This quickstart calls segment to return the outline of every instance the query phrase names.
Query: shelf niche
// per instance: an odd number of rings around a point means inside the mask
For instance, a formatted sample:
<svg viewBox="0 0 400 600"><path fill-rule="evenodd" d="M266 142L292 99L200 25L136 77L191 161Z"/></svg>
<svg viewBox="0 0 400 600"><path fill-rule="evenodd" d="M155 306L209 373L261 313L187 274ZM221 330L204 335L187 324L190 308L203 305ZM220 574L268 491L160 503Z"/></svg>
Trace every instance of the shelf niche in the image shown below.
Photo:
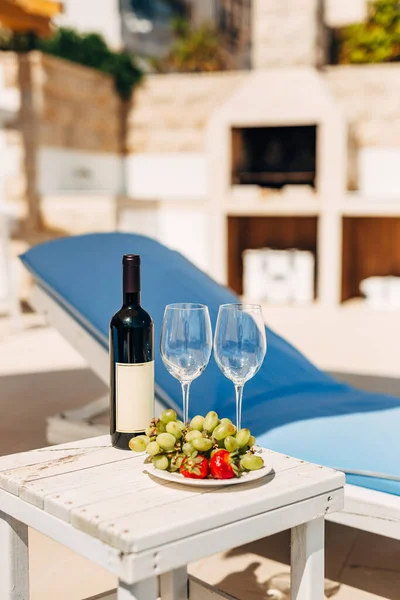
<svg viewBox="0 0 400 600"><path fill-rule="evenodd" d="M256 217L230 216L227 223L228 235L228 286L239 294L243 294L243 264L242 253L248 249L269 248L282 250L295 248L310 251L314 254L317 267L317 233L318 221L317 217ZM316 273L314 283L314 291L316 288Z"/></svg>
<svg viewBox="0 0 400 600"><path fill-rule="evenodd" d="M344 217L343 222L342 269L342 301L362 296L359 287L361 281L367 277L376 276L400 276L400 217Z"/></svg>
<svg viewBox="0 0 400 600"><path fill-rule="evenodd" d="M287 185L306 185L315 188L316 166L317 126L266 126L264 127L255 127L235 128L231 129L231 144L232 166L231 181L232 185L255 185L278 190Z"/></svg>

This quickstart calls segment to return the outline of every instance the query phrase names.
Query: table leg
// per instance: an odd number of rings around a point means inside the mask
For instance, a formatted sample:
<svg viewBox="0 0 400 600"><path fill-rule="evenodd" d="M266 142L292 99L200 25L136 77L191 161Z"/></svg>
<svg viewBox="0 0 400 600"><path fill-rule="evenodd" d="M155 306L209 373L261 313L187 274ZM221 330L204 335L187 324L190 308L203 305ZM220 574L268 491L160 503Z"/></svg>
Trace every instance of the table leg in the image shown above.
<svg viewBox="0 0 400 600"><path fill-rule="evenodd" d="M28 544L28 527L24 524L16 520L0 511L0 596L1 600L29 600L29 567Z"/></svg>
<svg viewBox="0 0 400 600"><path fill-rule="evenodd" d="M160 578L160 592L161 600L188 600L188 579L186 566L181 568L176 569L164 574Z"/></svg>
<svg viewBox="0 0 400 600"><path fill-rule="evenodd" d="M324 518L319 518L292 529L291 540L291 600L323 600L324 596Z"/></svg>
<svg viewBox="0 0 400 600"><path fill-rule="evenodd" d="M152 577L148 579L131 585L120 582L119 583L117 595L117 600L157 600L158 594L158 584L157 577Z"/></svg>

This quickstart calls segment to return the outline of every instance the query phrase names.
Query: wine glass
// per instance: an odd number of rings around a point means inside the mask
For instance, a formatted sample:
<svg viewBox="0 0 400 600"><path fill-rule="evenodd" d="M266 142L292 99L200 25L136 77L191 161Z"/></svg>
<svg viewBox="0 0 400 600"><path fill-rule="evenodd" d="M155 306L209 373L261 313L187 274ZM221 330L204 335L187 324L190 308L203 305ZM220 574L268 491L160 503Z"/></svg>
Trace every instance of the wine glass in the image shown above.
<svg viewBox="0 0 400 600"><path fill-rule="evenodd" d="M242 400L244 384L256 374L262 365L266 353L267 343L261 306L252 304L226 304L220 306L218 315L214 341L214 354L218 366L224 375L234 383L236 394L236 422L237 430L241 429Z"/></svg>
<svg viewBox="0 0 400 600"><path fill-rule="evenodd" d="M166 305L163 320L161 338L161 355L163 362L170 374L180 381L182 387L183 403L183 418L185 425L188 420L189 398L190 383L202 374L208 363L212 352L212 331L208 307L202 304L186 303Z"/></svg>

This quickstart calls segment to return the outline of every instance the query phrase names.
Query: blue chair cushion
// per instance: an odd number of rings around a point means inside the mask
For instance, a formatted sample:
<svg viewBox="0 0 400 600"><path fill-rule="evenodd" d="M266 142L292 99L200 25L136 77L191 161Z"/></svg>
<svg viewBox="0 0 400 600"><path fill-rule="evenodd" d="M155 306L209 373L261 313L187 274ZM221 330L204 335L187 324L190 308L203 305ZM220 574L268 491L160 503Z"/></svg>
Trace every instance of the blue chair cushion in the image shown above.
<svg viewBox="0 0 400 600"><path fill-rule="evenodd" d="M400 437L394 429L400 425L400 398L363 392L335 380L315 367L297 350L271 329L267 328L268 349L267 356L259 372L245 387L242 422L253 431L262 445L306 460L340 469L348 473L346 481L377 490L400 495ZM174 302L195 302L208 304L214 329L220 303L237 302L237 297L229 290L218 284L194 266L181 255L144 236L119 233L104 233L58 239L32 248L20 258L40 285L104 347L108 348L108 327L111 316L121 306L121 258L124 253L136 253L142 256L142 304L154 318L156 342L156 387L159 397L167 404L181 407L181 392L179 383L167 373L160 357L158 342L165 305ZM235 408L233 384L221 374L213 358L203 375L192 384L190 403L190 415L214 410L233 419Z"/></svg>

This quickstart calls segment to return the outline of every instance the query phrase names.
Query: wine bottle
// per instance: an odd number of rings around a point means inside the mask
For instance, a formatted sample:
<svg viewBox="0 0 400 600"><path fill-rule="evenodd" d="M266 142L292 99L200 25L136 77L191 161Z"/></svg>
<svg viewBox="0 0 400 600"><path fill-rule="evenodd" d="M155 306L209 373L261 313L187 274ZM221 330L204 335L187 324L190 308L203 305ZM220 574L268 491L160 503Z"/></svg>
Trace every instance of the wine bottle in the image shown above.
<svg viewBox="0 0 400 600"><path fill-rule="evenodd" d="M144 433L145 429L154 415L154 362L153 339L153 322L150 316L140 305L140 255L123 255L123 304L121 308L111 319L110 328L110 430L112 446L122 449L129 449L129 442L131 438Z"/></svg>

